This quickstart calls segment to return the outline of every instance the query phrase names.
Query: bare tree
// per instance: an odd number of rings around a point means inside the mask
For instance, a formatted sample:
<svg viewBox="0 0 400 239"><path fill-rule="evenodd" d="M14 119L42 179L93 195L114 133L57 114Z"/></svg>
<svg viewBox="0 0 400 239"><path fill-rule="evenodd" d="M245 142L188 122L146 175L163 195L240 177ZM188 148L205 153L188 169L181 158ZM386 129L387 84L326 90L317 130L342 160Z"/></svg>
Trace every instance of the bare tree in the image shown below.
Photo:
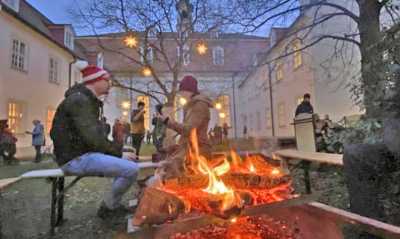
<svg viewBox="0 0 400 239"><path fill-rule="evenodd" d="M96 39L95 44L98 50L116 56L133 67L131 71L148 76L151 87L146 91L135 86L129 86L116 80L115 85L150 97L160 103L161 98L165 96L168 105L173 106L175 101L179 79L184 64L195 54L202 54L206 46L199 33L204 33L223 26L224 19L217 17L216 12L221 12L221 6L210 0L197 0L193 1L181 0L157 0L153 1L131 0L118 0L114 1L100 0L75 1L75 7L71 10L73 17L79 21L78 25L86 27ZM105 32L118 32L114 34L102 34ZM200 45L203 49L198 49Z"/></svg>
<svg viewBox="0 0 400 239"><path fill-rule="evenodd" d="M312 11L312 20L307 24L286 35L286 39L302 39L302 48L294 50L290 48L279 56L264 63L269 63L291 55L298 51L302 51L326 40L333 40L337 42L333 53L334 57L352 58L351 54L341 53L350 45L354 45L361 57L360 65L359 86L352 89L355 95L362 98L362 102L368 116L375 117L380 117L382 102L387 90L386 84L387 78L383 56L383 51L393 42L386 40L392 38L398 32L398 28L394 27L388 32L381 19L385 19L388 26L399 24L399 7L395 1L385 0L350 0L346 1L318 0L286 0L254 1L236 0L232 7L234 13L223 19L238 27L244 32L255 32L263 27L282 23L294 18L299 14ZM308 35L316 28L322 28L322 24L339 18L348 18L349 26L344 32L320 34L312 38Z"/></svg>

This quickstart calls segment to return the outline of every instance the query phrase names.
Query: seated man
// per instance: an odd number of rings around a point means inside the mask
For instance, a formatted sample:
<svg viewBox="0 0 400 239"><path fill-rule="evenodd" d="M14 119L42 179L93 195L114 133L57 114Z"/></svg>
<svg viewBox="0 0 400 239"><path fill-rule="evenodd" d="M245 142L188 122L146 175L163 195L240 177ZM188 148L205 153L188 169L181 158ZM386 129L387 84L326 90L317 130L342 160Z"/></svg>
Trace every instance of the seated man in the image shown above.
<svg viewBox="0 0 400 239"><path fill-rule="evenodd" d="M97 176L114 177L111 191L106 196L98 212L98 216L104 219L109 216L125 214L129 211L120 204L122 196L126 192L136 179L138 171L137 164L128 160L135 160L135 155L127 152L124 158L130 159L122 159L122 144L115 143L108 140L105 133L102 121L103 103L97 97L108 94L111 84L110 75L104 70L95 66L88 66L82 70L83 78L83 83L75 85L66 92L65 98L58 107L53 122L53 126L51 130L51 137L54 143L54 152L56 156L56 161L66 175L87 176Z"/></svg>

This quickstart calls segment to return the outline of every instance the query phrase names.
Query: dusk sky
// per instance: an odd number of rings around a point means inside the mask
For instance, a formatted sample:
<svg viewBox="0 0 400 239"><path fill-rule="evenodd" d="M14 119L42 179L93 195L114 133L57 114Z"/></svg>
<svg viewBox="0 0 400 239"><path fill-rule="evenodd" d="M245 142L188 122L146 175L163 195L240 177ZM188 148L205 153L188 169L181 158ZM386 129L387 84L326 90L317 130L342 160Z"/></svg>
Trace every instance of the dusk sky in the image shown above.
<svg viewBox="0 0 400 239"><path fill-rule="evenodd" d="M75 0L26 0L31 4L47 17L55 23L74 23L73 20L67 11L74 5ZM269 31L269 27L265 26L254 34L266 36ZM74 27L78 35L88 33L81 29Z"/></svg>

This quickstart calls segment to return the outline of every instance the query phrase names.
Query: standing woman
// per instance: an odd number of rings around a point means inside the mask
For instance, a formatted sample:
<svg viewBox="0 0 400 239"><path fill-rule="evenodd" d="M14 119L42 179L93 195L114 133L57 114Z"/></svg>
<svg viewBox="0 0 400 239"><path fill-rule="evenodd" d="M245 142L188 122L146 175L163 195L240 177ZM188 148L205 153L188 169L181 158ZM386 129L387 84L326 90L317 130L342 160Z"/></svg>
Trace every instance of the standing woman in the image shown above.
<svg viewBox="0 0 400 239"><path fill-rule="evenodd" d="M32 132L27 131L26 133L31 134L32 136L32 144L34 147L36 152L35 161L33 162L38 163L41 161L41 148L45 143L44 128L40 121L38 120L33 120L33 122L34 128Z"/></svg>

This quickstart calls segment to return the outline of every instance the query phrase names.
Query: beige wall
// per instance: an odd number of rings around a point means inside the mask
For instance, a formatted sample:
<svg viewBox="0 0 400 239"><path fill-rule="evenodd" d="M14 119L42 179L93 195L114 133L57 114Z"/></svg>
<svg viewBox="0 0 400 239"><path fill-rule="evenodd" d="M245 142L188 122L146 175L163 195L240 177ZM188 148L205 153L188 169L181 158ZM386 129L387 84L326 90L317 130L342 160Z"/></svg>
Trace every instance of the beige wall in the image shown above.
<svg viewBox="0 0 400 239"><path fill-rule="evenodd" d="M59 103L63 98L64 93L68 86L69 64L74 59L71 55L56 45L3 11L0 11L0 27L1 31L0 38L0 118L7 117L7 105L10 100L14 100L23 103L23 108L21 132L32 129L31 121L34 119L39 119L46 125L46 119L47 109L51 108L55 109ZM28 67L27 72L22 72L11 69L11 55L12 39L15 37L25 42L28 46ZM57 57L59 61L59 69L60 85L49 83L49 56ZM18 147L30 146L31 142L31 138L23 134L18 134Z"/></svg>

